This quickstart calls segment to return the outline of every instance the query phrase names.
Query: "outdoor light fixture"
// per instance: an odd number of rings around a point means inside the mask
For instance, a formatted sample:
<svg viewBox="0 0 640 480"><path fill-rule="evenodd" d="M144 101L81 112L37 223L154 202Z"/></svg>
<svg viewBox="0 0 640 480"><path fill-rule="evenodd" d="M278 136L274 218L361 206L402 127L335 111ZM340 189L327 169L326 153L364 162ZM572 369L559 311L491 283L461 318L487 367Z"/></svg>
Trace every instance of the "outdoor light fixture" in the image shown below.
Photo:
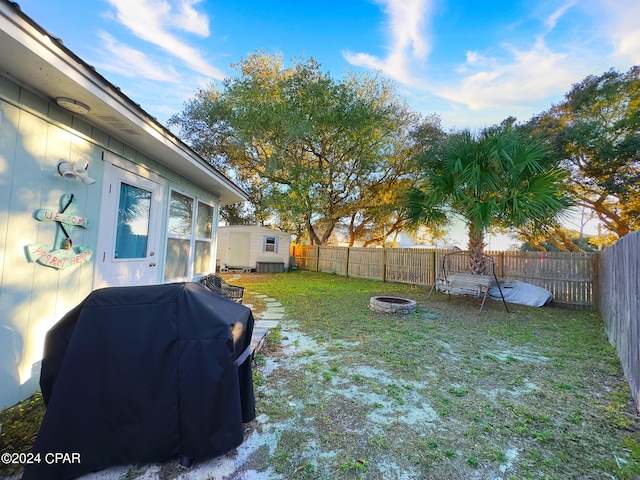
<svg viewBox="0 0 640 480"><path fill-rule="evenodd" d="M63 108L74 113L82 115L86 114L90 111L90 107L83 103L73 99L64 97L56 97L56 103Z"/></svg>
<svg viewBox="0 0 640 480"><path fill-rule="evenodd" d="M58 173L66 180L70 181L75 179L79 179L86 185L91 185L97 182L96 180L88 176L89 161L85 160L80 160L76 163L66 162L63 161L58 163L57 168Z"/></svg>

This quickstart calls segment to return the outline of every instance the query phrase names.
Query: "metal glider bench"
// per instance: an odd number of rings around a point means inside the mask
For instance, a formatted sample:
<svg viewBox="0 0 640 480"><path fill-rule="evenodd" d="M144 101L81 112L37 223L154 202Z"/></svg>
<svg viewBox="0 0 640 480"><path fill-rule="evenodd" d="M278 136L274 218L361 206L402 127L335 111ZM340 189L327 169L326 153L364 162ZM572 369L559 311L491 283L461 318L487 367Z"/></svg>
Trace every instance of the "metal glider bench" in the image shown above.
<svg viewBox="0 0 640 480"><path fill-rule="evenodd" d="M479 310L482 312L490 288L494 281L498 287L506 311L509 312L508 307L495 271L495 263L493 257L481 253L475 265L469 252L459 251L443 255L438 275L429 292L428 299L435 288L449 295L453 294L472 295L483 299Z"/></svg>

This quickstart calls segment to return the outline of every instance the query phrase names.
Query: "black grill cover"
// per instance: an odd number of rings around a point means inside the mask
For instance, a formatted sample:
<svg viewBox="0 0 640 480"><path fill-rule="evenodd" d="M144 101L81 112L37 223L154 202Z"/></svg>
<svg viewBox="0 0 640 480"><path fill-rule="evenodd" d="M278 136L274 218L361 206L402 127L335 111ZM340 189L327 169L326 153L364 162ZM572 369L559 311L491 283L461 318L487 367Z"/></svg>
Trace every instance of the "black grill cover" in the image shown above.
<svg viewBox="0 0 640 480"><path fill-rule="evenodd" d="M250 309L213 293L198 283L189 282L152 286L107 288L92 292L83 302L68 313L47 332L40 384L47 409L33 448L33 453L40 453L40 463L25 466L24 480L67 479L115 465L151 463L178 456L196 460L222 455L243 442L243 423L255 419L255 411L250 358L238 365L251 340L254 319ZM53 462L55 452L71 454L69 458ZM79 454L80 463L73 462L73 453Z"/></svg>

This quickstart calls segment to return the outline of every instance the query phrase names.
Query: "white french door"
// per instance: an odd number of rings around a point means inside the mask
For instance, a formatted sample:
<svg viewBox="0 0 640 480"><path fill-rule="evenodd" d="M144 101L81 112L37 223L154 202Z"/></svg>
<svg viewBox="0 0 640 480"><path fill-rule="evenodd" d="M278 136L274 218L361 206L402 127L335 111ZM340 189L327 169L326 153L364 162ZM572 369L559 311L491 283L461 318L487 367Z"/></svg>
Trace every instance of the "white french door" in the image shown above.
<svg viewBox="0 0 640 480"><path fill-rule="evenodd" d="M94 289L111 286L151 285L161 283L161 274L159 250L160 241L159 228L160 214L163 203L162 195L163 189L159 182L152 179L131 163L131 168L134 172L105 161L105 170L97 247L95 260ZM126 163L120 159L119 164Z"/></svg>

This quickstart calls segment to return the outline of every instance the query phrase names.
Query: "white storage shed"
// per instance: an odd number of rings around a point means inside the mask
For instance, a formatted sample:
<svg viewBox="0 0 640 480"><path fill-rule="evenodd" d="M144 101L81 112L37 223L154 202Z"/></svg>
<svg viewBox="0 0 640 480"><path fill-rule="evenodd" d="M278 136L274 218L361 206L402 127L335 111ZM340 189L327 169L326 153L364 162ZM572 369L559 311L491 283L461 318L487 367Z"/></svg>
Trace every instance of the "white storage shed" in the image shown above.
<svg viewBox="0 0 640 480"><path fill-rule="evenodd" d="M291 235L288 233L256 225L239 225L237 226L220 226L218 232L217 265L221 271L232 270L255 271L259 273L280 272L289 269Z"/></svg>

